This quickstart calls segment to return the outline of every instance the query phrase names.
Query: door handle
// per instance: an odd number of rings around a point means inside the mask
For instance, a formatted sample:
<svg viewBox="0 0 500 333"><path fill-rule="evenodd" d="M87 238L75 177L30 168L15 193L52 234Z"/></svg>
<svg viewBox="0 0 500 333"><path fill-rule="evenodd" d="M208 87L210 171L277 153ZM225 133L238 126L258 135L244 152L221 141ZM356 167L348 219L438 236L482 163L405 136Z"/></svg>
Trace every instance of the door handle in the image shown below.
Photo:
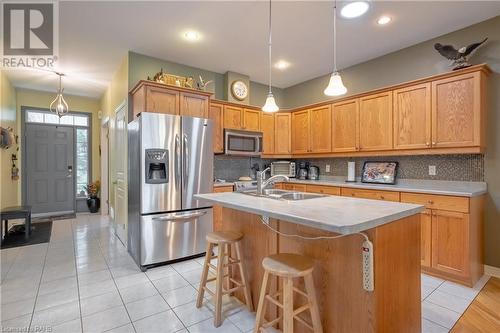
<svg viewBox="0 0 500 333"><path fill-rule="evenodd" d="M68 170L68 174L65 176L68 178L72 178L73 170L72 166L68 166L67 168Z"/></svg>
<svg viewBox="0 0 500 333"><path fill-rule="evenodd" d="M184 134L183 136L184 160L184 177L185 179L188 177L189 173L189 157L188 140L187 135ZM184 186L187 186L187 182L184 182Z"/></svg>
<svg viewBox="0 0 500 333"><path fill-rule="evenodd" d="M181 177L180 173L181 171L180 152L180 138L178 134L176 134L175 139L175 184L177 188L180 181L180 177Z"/></svg>
<svg viewBox="0 0 500 333"><path fill-rule="evenodd" d="M191 220L197 218L198 218L207 214L207 211L202 211L198 212L180 214L171 214L164 216L158 217L154 217L153 220L158 221L174 221L172 222L179 221L184 221Z"/></svg>

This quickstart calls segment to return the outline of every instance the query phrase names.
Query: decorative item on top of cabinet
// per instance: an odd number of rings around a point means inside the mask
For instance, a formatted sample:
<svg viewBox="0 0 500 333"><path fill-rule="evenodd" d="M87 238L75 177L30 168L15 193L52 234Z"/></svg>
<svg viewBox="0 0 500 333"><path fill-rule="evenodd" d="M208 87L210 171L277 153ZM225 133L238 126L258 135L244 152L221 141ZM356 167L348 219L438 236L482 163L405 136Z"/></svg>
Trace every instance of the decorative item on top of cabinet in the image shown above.
<svg viewBox="0 0 500 333"><path fill-rule="evenodd" d="M261 130L263 134L263 138L262 143L263 141L262 154L265 155L269 155L274 154L275 150L275 113L268 113L260 112L260 124Z"/></svg>
<svg viewBox="0 0 500 333"><path fill-rule="evenodd" d="M261 111L247 108L243 108L243 124L242 129L250 131L260 131L260 115Z"/></svg>
<svg viewBox="0 0 500 333"><path fill-rule="evenodd" d="M332 132L332 127L331 108L329 104L324 106L315 108L309 110L310 114L310 146L311 152L316 153L326 153L331 152Z"/></svg>
<svg viewBox="0 0 500 333"><path fill-rule="evenodd" d="M383 150L391 150L393 147L393 128L392 91L366 96L360 98L359 117L359 124L360 150L366 151Z"/></svg>
<svg viewBox="0 0 500 333"><path fill-rule="evenodd" d="M487 88L482 88L484 77L483 72L474 72L450 77L432 82L432 148L441 148L479 146L484 145L481 141L481 133L485 133L484 124L485 122L483 112L485 107L482 92Z"/></svg>
<svg viewBox="0 0 500 333"><path fill-rule="evenodd" d="M289 112L283 113L284 112L279 112L275 114L275 121L274 142L275 140L274 153L276 155L286 155L291 154L291 115Z"/></svg>
<svg viewBox="0 0 500 333"><path fill-rule="evenodd" d="M351 152L359 150L359 99L352 99L341 102L332 104L332 152Z"/></svg>
<svg viewBox="0 0 500 333"><path fill-rule="evenodd" d="M311 152L310 143L310 115L309 110L304 110L302 111L297 111L292 113L292 122L291 120L292 128L292 154L306 154Z"/></svg>
<svg viewBox="0 0 500 333"><path fill-rule="evenodd" d="M229 105L224 105L224 112L223 116L224 118L223 125L224 123L224 129L241 129L243 124L243 108Z"/></svg>
<svg viewBox="0 0 500 333"><path fill-rule="evenodd" d="M431 83L425 83L395 90L393 91L394 115L394 149L423 149L431 147Z"/></svg>
<svg viewBox="0 0 500 333"><path fill-rule="evenodd" d="M451 45L443 45L439 43L434 44L434 47L441 55L450 60L452 60L452 65L454 65L453 70L456 70L472 66L468 61L468 57L479 47L489 39L487 37L480 42L477 42L460 48L457 50Z"/></svg>
<svg viewBox="0 0 500 333"><path fill-rule="evenodd" d="M213 145L214 153L223 153L224 151L223 123L223 105L221 104L211 102L210 105L208 118L213 120L214 128L214 136Z"/></svg>

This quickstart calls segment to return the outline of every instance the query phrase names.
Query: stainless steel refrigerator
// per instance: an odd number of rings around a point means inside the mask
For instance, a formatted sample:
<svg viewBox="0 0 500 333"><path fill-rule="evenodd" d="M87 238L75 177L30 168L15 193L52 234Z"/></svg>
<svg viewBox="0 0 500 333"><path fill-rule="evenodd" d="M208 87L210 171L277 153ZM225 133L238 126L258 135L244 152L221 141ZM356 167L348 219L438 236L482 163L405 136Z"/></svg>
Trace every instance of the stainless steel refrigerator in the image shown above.
<svg viewBox="0 0 500 333"><path fill-rule="evenodd" d="M212 121L207 119L154 113L142 112L138 118L128 124L128 250L138 265L144 270L150 265L191 257L204 252L206 244L205 236L212 228L212 208L201 203L193 197L196 193L212 193L213 181L213 168Z"/></svg>

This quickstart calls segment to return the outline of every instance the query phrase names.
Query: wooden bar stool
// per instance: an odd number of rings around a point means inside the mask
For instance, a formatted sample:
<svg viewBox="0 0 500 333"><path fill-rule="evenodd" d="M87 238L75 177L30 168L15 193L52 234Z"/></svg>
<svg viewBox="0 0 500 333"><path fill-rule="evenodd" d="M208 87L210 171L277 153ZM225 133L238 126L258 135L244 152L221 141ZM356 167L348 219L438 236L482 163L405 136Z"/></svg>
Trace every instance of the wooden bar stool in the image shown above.
<svg viewBox="0 0 500 333"><path fill-rule="evenodd" d="M283 320L283 333L294 333L294 319L303 324L315 333L323 333L317 302L312 274L314 264L312 260L304 256L290 253L283 253L269 256L263 259L262 264L265 270L258 304L254 333L266 332L267 329L272 327ZM266 323L264 316L267 300L282 309L282 315ZM267 286L270 274L279 277L282 281L283 288L274 295L267 294ZM294 292L302 296L306 299L306 303L295 309L293 300L294 298ZM293 278L303 278L305 283L305 292L293 286ZM310 310L311 320L311 324L298 315L306 310ZM282 299L282 304L278 299Z"/></svg>
<svg viewBox="0 0 500 333"><path fill-rule="evenodd" d="M201 307L205 291L215 298L215 311L214 326L219 327L222 322L221 314L222 302L222 296L227 294L230 295L239 289L243 289L245 300L250 311L253 311L253 307L249 288L241 258L240 240L244 237L242 233L230 231L219 231L207 234L206 238L207 242L206 255L199 288L196 306ZM238 281L231 277L229 268L234 265L238 265L241 281ZM207 287L206 283L216 280L216 288L215 293ZM216 273L216 277L208 279L208 274L211 267ZM236 258L231 257L231 245L234 245ZM213 255L214 246L218 246L218 255ZM211 262L212 258L217 258L217 264L215 267ZM223 278L226 283L225 289L223 286ZM231 283L236 286L231 288Z"/></svg>

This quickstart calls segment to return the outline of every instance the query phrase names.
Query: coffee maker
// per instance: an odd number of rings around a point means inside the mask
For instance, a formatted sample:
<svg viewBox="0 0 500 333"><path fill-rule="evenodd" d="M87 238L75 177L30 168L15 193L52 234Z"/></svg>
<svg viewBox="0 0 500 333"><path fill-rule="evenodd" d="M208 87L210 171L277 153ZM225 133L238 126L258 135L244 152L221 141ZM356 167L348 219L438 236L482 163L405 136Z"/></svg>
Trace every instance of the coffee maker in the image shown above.
<svg viewBox="0 0 500 333"><path fill-rule="evenodd" d="M298 167L297 178L301 180L305 180L308 179L309 171L309 162L301 161L298 163Z"/></svg>

